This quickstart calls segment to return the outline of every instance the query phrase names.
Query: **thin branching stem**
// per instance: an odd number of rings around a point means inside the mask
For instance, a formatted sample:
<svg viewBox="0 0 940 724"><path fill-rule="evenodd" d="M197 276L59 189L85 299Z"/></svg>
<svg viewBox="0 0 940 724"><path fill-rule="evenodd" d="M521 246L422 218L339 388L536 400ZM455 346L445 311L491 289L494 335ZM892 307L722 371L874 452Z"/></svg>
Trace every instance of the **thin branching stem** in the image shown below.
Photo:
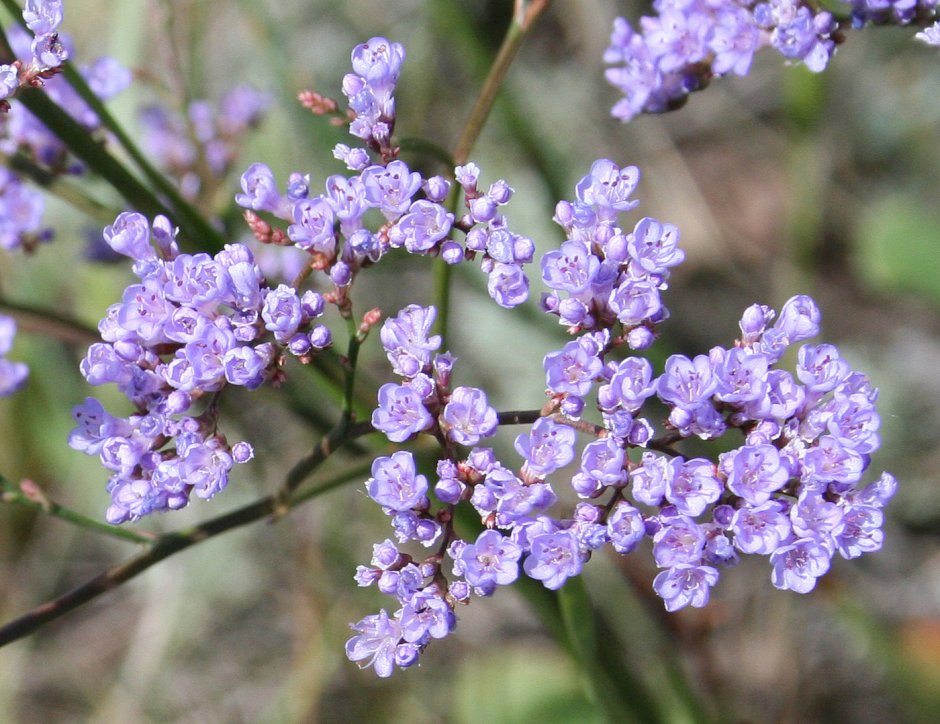
<svg viewBox="0 0 940 724"><path fill-rule="evenodd" d="M32 481L22 481L18 486L0 474L0 501L17 505L42 512L53 517L59 518L87 530L134 543L150 545L156 541L156 535L113 526L98 520L91 518L49 499L41 489Z"/></svg>
<svg viewBox="0 0 940 724"><path fill-rule="evenodd" d="M231 530L267 517L280 518L288 511L303 502L319 496L347 482L351 477L351 473L360 474L361 466L353 467L309 490L293 495L278 494L267 496L240 508L187 529L158 536L150 544L149 549L105 571L70 591L40 605L23 615L0 627L0 647L29 635L44 625L109 592L163 560L192 546ZM374 431L370 424L345 426L342 435L328 435L310 456L299 462L288 475L282 491L286 488L291 492L323 463L342 444Z"/></svg>

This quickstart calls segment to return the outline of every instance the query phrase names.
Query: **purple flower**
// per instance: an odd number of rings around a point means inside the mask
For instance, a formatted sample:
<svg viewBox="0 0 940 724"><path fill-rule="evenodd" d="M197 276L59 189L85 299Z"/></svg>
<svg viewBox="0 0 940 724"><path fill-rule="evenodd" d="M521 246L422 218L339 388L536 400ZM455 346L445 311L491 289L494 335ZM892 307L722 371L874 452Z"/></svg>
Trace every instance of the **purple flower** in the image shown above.
<svg viewBox="0 0 940 724"><path fill-rule="evenodd" d="M865 553L881 550L884 534L881 528L884 516L880 509L862 505L852 505L845 512L841 521L841 531L835 537L835 543L840 554L846 559L853 559Z"/></svg>
<svg viewBox="0 0 940 724"><path fill-rule="evenodd" d="M303 320L303 314L300 301L295 290L287 285L281 284L275 289L270 291L265 295L261 315L265 328L273 333L276 340L281 343L286 343L295 333Z"/></svg>
<svg viewBox="0 0 940 724"><path fill-rule="evenodd" d="M593 381L604 366L594 351L588 349L577 341L573 341L566 344L561 350L549 353L545 356L543 364L546 375L546 386L555 393L568 393L579 396L587 395L593 385Z"/></svg>
<svg viewBox="0 0 940 724"><path fill-rule="evenodd" d="M372 466L372 476L366 483L367 491L370 497L382 506L392 511L405 511L419 507L425 507L428 503L427 494L428 486L426 477L416 473L414 458L408 451L397 451L390 457L377 457Z"/></svg>
<svg viewBox="0 0 940 724"><path fill-rule="evenodd" d="M816 446L809 449L804 455L801 480L805 483L812 484L835 483L844 486L858 482L867 464L866 459L856 451L845 447L834 437L827 435L821 438Z"/></svg>
<svg viewBox="0 0 940 724"><path fill-rule="evenodd" d="M610 379L609 384L603 386L599 389L598 400L602 410L611 411L619 407L632 412L638 411L647 398L655 394L656 386L652 378L653 373L651 364L645 358L629 357L619 362Z"/></svg>
<svg viewBox="0 0 940 724"><path fill-rule="evenodd" d="M422 178L419 173L411 171L405 163L396 159L386 166L373 165L366 168L360 175L367 200L381 211L388 221L393 221L399 218L410 209L413 197L421 187Z"/></svg>
<svg viewBox="0 0 940 724"><path fill-rule="evenodd" d="M269 167L262 163L254 163L242 174L240 182L243 193L236 194L235 201L239 206L257 211L265 211L278 215L283 215L286 211L286 205L285 200L277 189L276 181L273 173Z"/></svg>
<svg viewBox="0 0 940 724"><path fill-rule="evenodd" d="M767 376L767 404L766 415L777 420L785 420L793 416L802 405L805 399L805 389L794 380L792 375L787 370L771 370ZM747 410L752 417L760 417L760 409L757 414L753 414L750 405ZM762 403L758 400L757 407L763 407Z"/></svg>
<svg viewBox="0 0 940 724"><path fill-rule="evenodd" d="M337 219L350 228L357 228L362 216L368 207L364 191L359 177L346 178L340 175L333 175L327 178L325 185L326 192L324 198L331 206ZM331 249L317 249L329 253ZM297 220L297 212L295 206L295 220Z"/></svg>
<svg viewBox="0 0 940 724"><path fill-rule="evenodd" d="M180 475L188 484L193 486L193 492L201 498L208 499L226 487L228 480L228 474L233 464L232 457L225 448L219 445L217 441L210 439L203 443L190 446L181 457L179 469Z"/></svg>
<svg viewBox="0 0 940 724"><path fill-rule="evenodd" d="M585 557L582 553L577 539L569 529L552 533L545 533L537 535L530 539L530 552L523 565L523 569L529 577L542 581L544 586L552 590L558 590L569 577L579 575L582 569Z"/></svg>
<svg viewBox="0 0 940 724"><path fill-rule="evenodd" d="M514 542L495 530L487 530L480 533L475 543L465 545L455 559L455 572L459 575L463 575L468 584L474 587L479 595L491 595L497 585L509 585L518 578L519 568L518 562L522 554L522 549Z"/></svg>
<svg viewBox="0 0 940 724"><path fill-rule="evenodd" d="M626 480L628 474L624 468L625 450L614 438L606 437L589 443L583 448L580 467L582 474L606 486L623 484Z"/></svg>
<svg viewBox="0 0 940 724"><path fill-rule="evenodd" d="M62 23L63 17L63 0L26 0L22 15L27 26L36 36L54 33Z"/></svg>
<svg viewBox="0 0 940 724"><path fill-rule="evenodd" d="M659 567L674 567L681 564L697 565L701 563L706 538L704 529L689 517L682 515L666 519L663 526L655 535L653 539L653 551L656 562Z"/></svg>
<svg viewBox="0 0 940 724"><path fill-rule="evenodd" d="M453 392L441 415L441 419L448 438L459 444L469 446L476 445L481 438L490 436L495 433L498 422L496 410L488 404L486 393L479 389L470 387L457 387Z"/></svg>
<svg viewBox="0 0 940 724"><path fill-rule="evenodd" d="M129 286L125 290L120 308L117 314L117 321L123 329L134 333L141 341L150 345L168 341L163 331L163 327L174 307L166 298L161 284L154 278L143 279L143 283Z"/></svg>
<svg viewBox="0 0 940 724"><path fill-rule="evenodd" d="M96 398L88 397L83 403L74 407L71 413L78 426L69 433L68 443L71 448L90 455L97 455L107 439L115 435L127 435L132 431L126 420L114 417L107 412Z"/></svg>
<svg viewBox="0 0 940 724"><path fill-rule="evenodd" d="M675 476L667 480L665 496L667 500L675 506L678 512L684 515L697 516L704 512L707 506L717 501L723 491L723 484L715 477L715 465L706 459L696 458L685 462L677 472Z"/></svg>
<svg viewBox="0 0 940 724"><path fill-rule="evenodd" d="M677 564L658 574L654 580L653 587L656 592L664 601L667 611L673 612L689 605L696 608L704 607L709 601L710 589L718 582L719 574L715 567L685 564Z"/></svg>
<svg viewBox="0 0 940 724"><path fill-rule="evenodd" d="M597 274L600 267L600 259L592 253L588 245L580 241L570 240L563 243L560 249L547 252L541 259L542 281L551 288L561 291L566 291L573 294L579 294L587 289Z"/></svg>
<svg viewBox="0 0 940 724"><path fill-rule="evenodd" d="M4 64L0 66L0 101L9 97L19 88L18 69L12 65Z"/></svg>
<svg viewBox="0 0 940 724"><path fill-rule="evenodd" d="M663 374L657 379L657 393L662 400L683 410L691 412L707 401L717 386L717 380L713 372L711 360L707 356L699 355L692 360L682 355L672 355L666 361Z"/></svg>
<svg viewBox="0 0 940 724"><path fill-rule="evenodd" d="M334 228L335 215L333 206L324 198L319 196L314 198L301 198L293 205L293 218L295 223L289 226L287 230L288 236L299 248L328 255L333 255L336 245L336 238Z"/></svg>
<svg viewBox="0 0 940 724"><path fill-rule="evenodd" d="M881 508L888 503L895 494L898 486L897 481L894 476L889 473L882 473L879 479L859 491L853 500L859 504L876 508Z"/></svg>
<svg viewBox="0 0 940 724"><path fill-rule="evenodd" d="M755 353L743 348L736 347L725 352L722 360L715 370L717 381L715 395L716 399L738 405L763 399L767 393L768 387L767 377L769 364L767 358L759 353Z"/></svg>
<svg viewBox="0 0 940 724"><path fill-rule="evenodd" d="M385 38L376 36L364 43L355 46L351 55L351 62L354 73L360 76L376 91L383 91L390 92L396 83L405 55L404 47L400 44L391 42Z"/></svg>
<svg viewBox="0 0 940 724"><path fill-rule="evenodd" d="M105 227L103 234L104 240L114 251L138 261L146 261L156 259L157 255L150 241L150 224L146 217L136 212L123 212L118 215L113 223Z"/></svg>
<svg viewBox="0 0 940 724"><path fill-rule="evenodd" d="M400 621L404 641L421 645L427 642L428 638L441 639L451 633L456 625L456 617L452 609L441 596L433 592L423 592L419 591L403 606Z"/></svg>
<svg viewBox="0 0 940 724"><path fill-rule="evenodd" d="M495 263L488 274L487 287L489 296L500 306L506 308L513 308L525 302L528 297L529 289L529 281L521 267L516 264Z"/></svg>
<svg viewBox="0 0 940 724"><path fill-rule="evenodd" d="M636 268L646 275L661 275L670 267L680 264L685 258L684 252L678 247L679 239L679 229L674 225L660 222L655 219L647 217L640 220L636 225L633 232L628 237L628 246L630 257Z"/></svg>
<svg viewBox="0 0 940 724"><path fill-rule="evenodd" d="M641 459L641 464L631 472L630 477L633 498L638 502L651 506L657 506L662 503L668 485L682 468L683 459L679 458L669 458L649 452L644 452Z"/></svg>
<svg viewBox="0 0 940 724"><path fill-rule="evenodd" d="M824 408L811 411L807 420L812 420L816 411L820 413L820 422L825 423L825 429L844 446L864 455L874 452L881 445L877 431L880 425L880 419L872 402L862 394L853 394L844 398L836 398Z"/></svg>
<svg viewBox="0 0 940 724"><path fill-rule="evenodd" d="M791 523L795 536L799 538L815 537L823 541L838 535L842 529L843 510L835 503L826 501L821 494L812 490L804 490L800 495L798 501L790 510Z"/></svg>
<svg viewBox="0 0 940 724"><path fill-rule="evenodd" d="M806 295L799 295L792 298L785 303L773 328L783 335L789 344L795 343L818 335L821 314L814 300Z"/></svg>
<svg viewBox="0 0 940 724"><path fill-rule="evenodd" d="M430 250L449 233L454 219L453 215L443 206L426 200L418 200L412 204L407 213L403 215L389 231L389 240L394 247L404 246L410 253L422 253Z"/></svg>
<svg viewBox="0 0 940 724"><path fill-rule="evenodd" d="M753 506L758 506L769 500L772 493L780 489L788 481L789 473L782 465L778 451L773 445L747 445L720 456L720 468L727 476L728 489Z"/></svg>
<svg viewBox="0 0 940 724"><path fill-rule="evenodd" d="M632 552L645 536L646 532L644 519L640 511L624 501L619 501L614 507L608 516L607 523L607 530L612 546L618 553L625 554Z"/></svg>
<svg viewBox="0 0 940 724"><path fill-rule="evenodd" d="M377 615L369 615L350 627L359 634L351 638L345 644L346 655L353 662L366 662L359 664L360 668L374 667L376 674L385 679L393 673L396 662L397 649L402 638L402 631L399 622L390 618L384 609Z"/></svg>
<svg viewBox="0 0 940 724"><path fill-rule="evenodd" d="M230 279L223 266L207 254L201 253L196 255L180 254L166 267L167 279L163 288L166 298L205 314L212 314L220 304L231 298Z"/></svg>
<svg viewBox="0 0 940 724"><path fill-rule="evenodd" d="M582 178L576 186L577 199L582 202L613 213L629 211L640 202L628 199L639 182L639 170L634 166L621 168L608 159L600 159L593 163L588 175Z"/></svg>
<svg viewBox="0 0 940 724"><path fill-rule="evenodd" d="M436 314L434 307L421 307L417 305L409 305L400 311L396 317L387 319L381 328L380 337L394 372L404 377L414 377L431 362L431 355L441 344L440 335L428 336Z"/></svg>
<svg viewBox="0 0 940 724"><path fill-rule="evenodd" d="M829 571L831 556L831 549L817 538L804 538L776 549L769 558L773 566L772 583L778 589L788 589L800 593L808 593L815 587L817 579Z"/></svg>
<svg viewBox="0 0 940 724"><path fill-rule="evenodd" d="M722 6L717 15L710 36L709 45L716 55L712 63L712 71L718 75L724 75L730 72L740 76L746 75L750 68L754 53L760 46L760 34L750 14L742 7L726 7Z"/></svg>
<svg viewBox="0 0 940 724"><path fill-rule="evenodd" d="M611 309L616 315L618 320L625 325L636 325L657 315L662 310L662 304L657 286L646 280L626 278L611 291L607 300Z"/></svg>
<svg viewBox="0 0 940 724"><path fill-rule="evenodd" d="M832 390L844 380L851 371L846 361L840 358L838 350L833 346L828 344L816 345L803 345L799 351L797 369L797 376L811 392L824 393Z"/></svg>
<svg viewBox="0 0 940 724"><path fill-rule="evenodd" d="M502 526L508 526L538 510L547 509L556 503L557 499L550 485L546 483L525 484L511 471L501 466L495 466L487 472L483 486L476 486L471 501L481 512L497 514L496 523Z"/></svg>
<svg viewBox="0 0 940 724"><path fill-rule="evenodd" d="M536 477L543 478L570 463L574 456L575 430L567 425L561 425L546 417L541 417L534 423L530 433L517 436L514 449L525 459L524 471Z"/></svg>
<svg viewBox="0 0 940 724"><path fill-rule="evenodd" d="M224 374L227 381L232 384L246 387L249 391L256 389L264 383L268 366L273 361L273 350L270 346L266 347L252 347L247 345L232 348L227 351L223 359Z"/></svg>
<svg viewBox="0 0 940 724"><path fill-rule="evenodd" d="M772 553L786 540L790 537L791 527L789 518L786 514L786 505L779 501L770 500L762 504L754 507L746 505L735 511L731 524L731 529L734 534L734 545L744 553L768 555Z"/></svg>
<svg viewBox="0 0 940 724"><path fill-rule="evenodd" d="M381 386L378 393L378 407L372 414L372 424L374 428L383 432L391 442L403 442L415 434L431 427L433 419L425 407L421 398L411 386L406 384L400 385L388 383Z"/></svg>

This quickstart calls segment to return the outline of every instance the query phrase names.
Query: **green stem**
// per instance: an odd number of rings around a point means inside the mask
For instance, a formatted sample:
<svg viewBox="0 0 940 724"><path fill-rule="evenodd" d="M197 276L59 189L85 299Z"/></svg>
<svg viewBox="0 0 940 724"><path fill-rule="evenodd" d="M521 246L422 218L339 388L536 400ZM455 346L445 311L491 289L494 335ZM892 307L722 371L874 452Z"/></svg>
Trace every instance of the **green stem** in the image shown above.
<svg viewBox="0 0 940 724"><path fill-rule="evenodd" d="M345 376L343 410L340 421L327 433L310 453L295 464L289 472L279 494L281 498L288 498L322 462L340 446L351 440L373 431L371 423L367 421L353 425L355 400L355 381L359 350L368 334L368 330L358 330L352 316L347 316L347 324L349 335L349 342L347 350L347 358L344 365Z"/></svg>
<svg viewBox="0 0 940 724"><path fill-rule="evenodd" d="M467 163L470 153L484 126L508 71L518 53L527 34L540 14L546 9L549 0L516 0L513 15L499 51L490 68L480 92L464 126L453 153L453 164L459 166ZM434 271L433 303L437 310L435 330L441 336L446 349L447 331L450 314L450 292L452 273L451 265L437 261ZM459 186L455 184L448 201L448 208L455 216L460 196Z"/></svg>
<svg viewBox="0 0 940 724"><path fill-rule="evenodd" d="M456 145L453 154L455 165L463 165L468 161L470 152L478 137L491 110L504 78L517 54L528 32L538 17L547 7L549 0L516 0L512 20L484 84Z"/></svg>
<svg viewBox="0 0 940 724"><path fill-rule="evenodd" d="M0 500L45 513L97 533L136 543L151 545L156 541L156 536L136 532L129 529L112 526L49 500L35 484L25 482L17 486L0 474Z"/></svg>

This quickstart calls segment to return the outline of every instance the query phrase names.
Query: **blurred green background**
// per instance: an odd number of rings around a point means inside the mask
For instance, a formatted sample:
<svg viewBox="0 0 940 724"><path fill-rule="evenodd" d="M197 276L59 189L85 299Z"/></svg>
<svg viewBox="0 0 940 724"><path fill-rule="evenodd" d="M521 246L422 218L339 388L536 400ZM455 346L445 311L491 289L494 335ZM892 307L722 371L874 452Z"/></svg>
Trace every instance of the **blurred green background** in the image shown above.
<svg viewBox="0 0 940 724"><path fill-rule="evenodd" d="M473 155L485 182L504 177L517 192L507 211L513 230L531 236L543 252L562 240L552 210L599 156L641 167L640 214L679 224L687 257L664 300L673 312L654 354L696 354L733 341L742 309L756 301L779 307L791 294L809 293L821 303L825 336L880 387L883 443L870 471L891 470L902 485L889 510L883 551L835 566L808 597L772 589L766 560L748 560L724 574L708 608L667 615L650 589L655 570L647 549L624 559L597 555L584 575L588 591L623 643L628 667L660 698L663 717L675 721L931 721L940 707L940 207L940 54L911 41L913 30L877 28L851 34L826 73L816 76L762 52L748 78L719 80L675 113L618 124L607 115L617 96L603 81L601 60L614 15L640 16L643 5L605 0L554 3L527 40ZM383 681L349 663L342 652L350 622L389 604L373 591L356 588L351 575L390 531L383 515L355 483L317 499L276 522L239 529L169 559L128 584L0 652L0 722L311 722L316 721L557 722L602 720L586 697L578 669L512 589L461 610L457 633L427 649L420 666ZM213 212L228 205L241 169L260 159L282 179L295 170L311 174L314 188L342 168L330 150L344 135L299 106L296 91L308 88L337 98L353 44L380 34L404 44L408 55L398 90L398 138L423 138L452 149L507 24L511 1L67 0L64 30L74 37L78 61L109 53L136 71L139 80L111 106L131 130L141 103L217 99L239 81L269 90L276 100L260 129L250 136ZM76 369L83 352L22 328L11 358L30 362L29 387L0 403L0 470L9 480L34 479L54 500L99 518L107 506L104 469L66 446L71 407L91 393ZM542 314L499 309L484 296L482 274L469 268L458 274L450 348L459 358L456 380L485 387L499 410L538 408L544 398L540 356L564 342L562 330ZM252 440L259 453L215 500L141 522L144 530L176 530L273 492L287 470L318 438L307 422L289 409L302 396L333 420L337 410L308 371L295 369L292 386L229 399L227 434ZM8 620L134 554L135 548L8 505L0 507L0 618ZM86 237L101 227L57 201L48 212L58 238L32 256L0 257L4 297L65 313L93 326L131 278L129 269L85 263ZM364 278L356 309L430 303L427 259L384 261ZM364 350L366 376L380 382L390 377L374 336ZM106 203L119 204L112 190L89 181L89 190ZM402 155L427 171L442 172L431 158ZM683 690L700 708L669 704ZM334 471L363 461L348 455L333 462ZM100 391L117 411L125 411L113 391Z"/></svg>

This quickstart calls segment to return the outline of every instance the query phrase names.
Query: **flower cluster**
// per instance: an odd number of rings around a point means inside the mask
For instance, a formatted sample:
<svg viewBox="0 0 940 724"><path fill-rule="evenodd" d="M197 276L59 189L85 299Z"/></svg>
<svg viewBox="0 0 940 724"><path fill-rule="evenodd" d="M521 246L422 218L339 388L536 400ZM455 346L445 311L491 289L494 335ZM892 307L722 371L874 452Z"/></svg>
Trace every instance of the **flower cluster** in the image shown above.
<svg viewBox="0 0 940 724"><path fill-rule="evenodd" d="M351 109L350 133L366 142L364 147L337 146L333 155L344 161L353 175L331 175L325 181L323 194L312 192L309 175L291 174L284 195L280 192L272 170L263 163L254 163L241 177L242 194L235 196L257 238L264 243L291 244L311 255L311 266L327 274L340 293L351 285L358 271L375 263L391 249L402 248L413 254L439 256L450 265L480 257L491 297L504 307L513 307L527 299L529 284L522 267L533 260L534 242L510 231L500 208L508 203L513 189L499 179L484 190L479 187L479 168L471 163L456 169L455 177L464 194L466 212L457 219L445 203L452 191L452 182L440 176L424 176L396 158L398 151L391 143L395 108L392 94L405 53L401 46L378 37L356 47L351 57L355 72L346 76L342 85ZM307 105L325 112L336 105L315 94L304 94ZM273 228L259 213L287 222L287 229ZM384 220L376 231L369 229L369 213ZM457 231L464 235L463 244L453 238Z"/></svg>
<svg viewBox="0 0 940 724"><path fill-rule="evenodd" d="M234 243L215 255L179 253L174 230L165 217L157 217L151 225L140 213L124 212L104 232L105 241L116 251L134 260L133 270L140 282L126 288L121 302L112 305L98 326L103 340L91 346L81 364L82 373L91 385L115 383L137 410L127 418L113 417L92 397L72 412L78 424L68 439L72 448L98 457L112 474L107 485L113 501L105 516L114 525L155 512L186 506L191 494L208 499L225 487L232 464L246 462L254 453L244 441L230 446L217 427L217 397L229 384L253 390L282 378L281 366L288 353L304 361L331 344L330 329L314 322L324 313L325 300L312 290L300 295L287 285L268 288L247 247Z"/></svg>
<svg viewBox="0 0 940 724"><path fill-rule="evenodd" d="M639 202L629 199L640 177L636 167L619 168L609 160L600 160L594 163L589 174L577 185L575 202L562 201L558 204L554 220L565 229L567 239L558 250L547 253L541 260L542 281L554 291L542 297L542 306L574 331L609 328L614 322L619 322L629 336L631 349L643 349L652 341L651 326L669 315L660 300L660 291L666 289L670 268L682 262L685 254L678 248L678 229L648 217L640 220L632 232L626 234L616 225L619 214L633 208Z"/></svg>
<svg viewBox="0 0 940 724"><path fill-rule="evenodd" d="M222 179L229 173L238 153L238 145L245 133L254 128L260 123L271 101L271 96L248 85L239 85L222 96L217 108L207 100L194 100L188 105L186 117L168 110L165 106L154 104L141 108L138 114L142 127L142 144L149 154L176 178L185 197L192 199L197 197L206 178Z"/></svg>
<svg viewBox="0 0 940 724"><path fill-rule="evenodd" d="M6 356L11 349L16 332L16 323L12 318L5 315L0 315L0 397L11 395L20 389L26 383L29 371L25 363L8 360Z"/></svg>
<svg viewBox="0 0 940 724"><path fill-rule="evenodd" d="M614 353L647 348L665 314L658 297L671 268L683 260L676 227L646 217L625 235L616 224L620 213L630 209L639 171L600 159L578 185L576 201L559 203L555 216L570 238L542 260L543 279L554 290L544 298L546 311L559 316L577 338L543 358L549 404L514 443L522 466L507 466L478 441L494 432L500 420L481 389L448 386L454 357L435 353L441 340L429 335L434 309L410 306L383 326L382 341L393 368L406 382L382 386L372 424L397 443L422 433L435 436L443 448L433 485L408 451L375 460L366 493L390 515L398 543L438 544L438 552L418 561L389 539L375 546L371 565L358 568L355 580L396 598L397 610L368 616L354 625L347 656L383 676L414 664L430 640L445 637L456 627L455 607L526 575L555 590L581 571L594 552L608 546L619 554L633 553L647 537L659 572L652 585L669 611L706 605L721 568L736 564L741 553L769 556L773 586L806 594L838 554L847 560L882 547L882 508L895 492L896 482L888 473L866 487L861 479L878 444L877 390L829 344L799 345L795 373L778 367L785 352L819 333L820 310L808 296L793 296L779 312L757 303L745 311L735 345L694 357L671 355L657 377L648 359ZM692 435L709 441L736 431L744 442L712 459L684 456L675 446ZM471 538L460 538L452 522L458 505L473 506L485 530ZM581 500L568 517L552 515L562 482ZM649 415L656 408L665 411L659 438ZM587 421L588 398L593 391L597 422ZM578 433L590 438L578 452Z"/></svg>
<svg viewBox="0 0 940 724"><path fill-rule="evenodd" d="M626 122L642 112L656 113L671 110L683 104L688 94L705 87L711 78L731 74L743 76L748 73L755 52L765 47L774 47L789 62L800 62L813 72L824 71L842 38L848 22L838 22L831 12L803 0L719 0L715 2L700 0L656 0L653 5L657 15L641 17L638 31L624 18L617 18L604 59L607 64L606 79L624 95L613 107L612 115ZM852 0L852 25L858 28L867 23L924 24L935 16L937 0Z"/></svg>
<svg viewBox="0 0 940 724"><path fill-rule="evenodd" d="M24 32L26 48L14 50L20 59L10 64L0 65L0 105L0 110L7 110L9 105L6 99L13 95L21 86L35 86L42 85L43 81L52 76L69 57L69 51L57 32L63 20L63 0L27 0L21 16L33 35L32 39Z"/></svg>

